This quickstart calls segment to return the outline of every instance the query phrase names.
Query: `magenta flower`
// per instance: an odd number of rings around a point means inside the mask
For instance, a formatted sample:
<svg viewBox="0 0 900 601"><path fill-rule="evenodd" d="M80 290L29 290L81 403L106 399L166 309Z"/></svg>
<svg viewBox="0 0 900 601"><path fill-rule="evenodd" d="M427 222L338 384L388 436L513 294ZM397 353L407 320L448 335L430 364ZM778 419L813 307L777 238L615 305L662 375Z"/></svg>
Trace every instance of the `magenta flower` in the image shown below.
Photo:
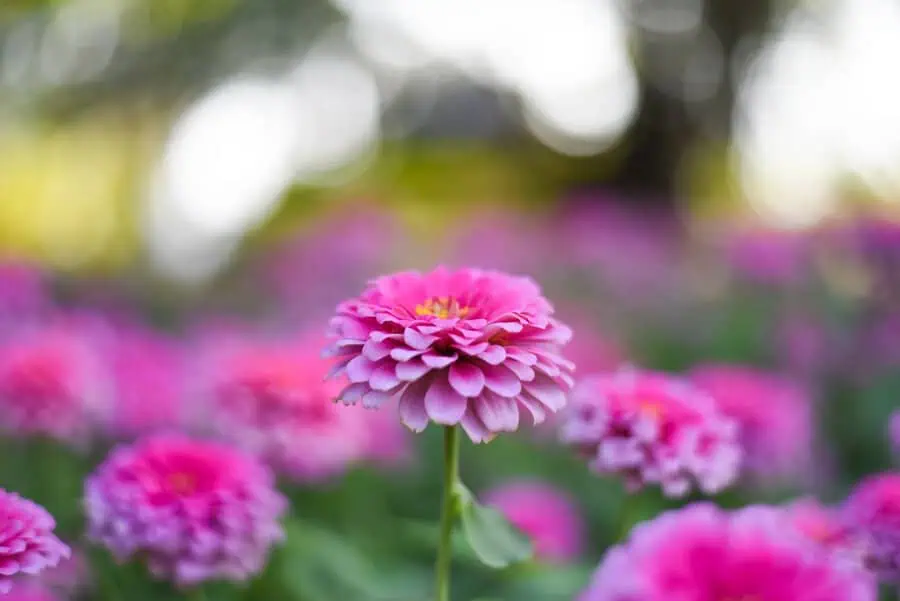
<svg viewBox="0 0 900 601"><path fill-rule="evenodd" d="M69 557L71 550L52 533L55 526L55 520L44 508L16 494L0 489L0 593L7 593L12 589L14 577L24 575L34 575L55 566L63 559Z"/></svg>
<svg viewBox="0 0 900 601"><path fill-rule="evenodd" d="M744 465L758 475L787 477L805 475L810 467L812 451L812 412L810 395L801 384L785 377L749 367L721 364L705 364L692 369L689 376L692 383L713 397L723 413L737 422L740 429L740 439L744 454Z"/></svg>
<svg viewBox="0 0 900 601"><path fill-rule="evenodd" d="M846 522L861 535L868 538L867 563L882 579L895 583L900 583L900 472L890 472L868 477L858 484L846 502L844 508Z"/></svg>
<svg viewBox="0 0 900 601"><path fill-rule="evenodd" d="M867 538L851 528L840 510L823 506L817 500L804 498L789 505L785 509L788 518L796 529L810 540L834 555L835 559L850 562L858 568L865 568L867 546Z"/></svg>
<svg viewBox="0 0 900 601"><path fill-rule="evenodd" d="M595 573L591 583L578 599L584 601L876 601L877 593L873 580L865 571L835 559L797 531L783 511L772 507L756 506L729 513L709 504L704 503L665 513L652 521L637 526L626 543L610 550Z"/></svg>
<svg viewBox="0 0 900 601"><path fill-rule="evenodd" d="M338 395L346 404L361 401L365 407L378 407L389 399L399 398L400 420L413 431L422 431L430 421L446 426L460 424L474 442L488 442L499 432L518 429L521 408L537 423L564 407L574 365L560 355L561 347L571 338L571 330L552 317L554 310L531 279L475 269L450 270L440 267L430 273L404 272L375 279L360 298L341 303L329 327L335 341L327 353L338 358L336 373L346 373L351 383Z"/></svg>
<svg viewBox="0 0 900 601"><path fill-rule="evenodd" d="M813 255L813 239L808 233L769 229L748 229L728 232L725 252L732 268L742 277L752 282L773 285L791 285L801 281L811 272Z"/></svg>
<svg viewBox="0 0 900 601"><path fill-rule="evenodd" d="M113 435L119 437L133 437L173 428L181 424L184 371L184 358L175 341L138 324L122 323L115 326L102 351L111 374L113 399L109 426Z"/></svg>
<svg viewBox="0 0 900 601"><path fill-rule="evenodd" d="M109 392L106 386L105 371L99 356L76 328L49 326L32 331L22 332L0 344L0 428L10 435L44 435L75 443L83 442L93 427L105 422L109 408Z"/></svg>
<svg viewBox="0 0 900 601"><path fill-rule="evenodd" d="M45 312L50 307L43 273L36 269L24 263L0 262L0 332L5 333L12 329L20 328L22 320L29 320Z"/></svg>
<svg viewBox="0 0 900 601"><path fill-rule="evenodd" d="M376 435L384 436L385 445L394 445L400 426L394 422L394 432L376 431L381 425L374 413L355 407L348 407L334 402L347 381L326 379L331 363L320 357L321 339L307 337L290 343L266 341L235 341L229 349L218 348L206 370L203 396L206 411L199 416L220 437L261 458L276 469L302 481L313 481L341 473L354 463L367 459L381 450Z"/></svg>
<svg viewBox="0 0 900 601"><path fill-rule="evenodd" d="M270 547L284 537L279 521L287 502L274 487L272 474L263 465L231 448L214 443L196 441L178 436L153 436L133 445L117 447L86 482L85 503L90 539L105 545L121 562L136 556L145 558L152 572L159 577L173 580L180 585L191 585L212 579L245 580L262 569Z"/></svg>
<svg viewBox="0 0 900 601"><path fill-rule="evenodd" d="M574 390L562 429L562 440L585 451L592 458L591 467L601 473L617 473L623 475L629 488L634 490L650 483L659 483L666 495L678 497L688 494L694 482L707 494L719 492L735 480L740 463L741 451L737 441L738 428L735 422L721 413L713 399L683 380L660 373L623 369L611 375L586 377Z"/></svg>
<svg viewBox="0 0 900 601"><path fill-rule="evenodd" d="M531 538L536 557L544 561L565 563L574 560L582 552L584 524L574 503L567 495L547 484L539 482L522 481L505 484L489 491L484 496L484 502L496 508L515 526Z"/></svg>

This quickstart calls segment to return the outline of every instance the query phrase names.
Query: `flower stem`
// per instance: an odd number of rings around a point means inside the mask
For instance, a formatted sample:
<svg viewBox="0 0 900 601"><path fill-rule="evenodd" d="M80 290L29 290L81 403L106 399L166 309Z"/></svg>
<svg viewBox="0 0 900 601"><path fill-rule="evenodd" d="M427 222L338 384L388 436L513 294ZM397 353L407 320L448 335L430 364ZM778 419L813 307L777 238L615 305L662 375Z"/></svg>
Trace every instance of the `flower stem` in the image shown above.
<svg viewBox="0 0 900 601"><path fill-rule="evenodd" d="M444 441L443 466L444 472L442 505L440 523L440 536L435 569L436 575L436 601L450 601L450 577L452 554L452 529L457 507L457 491L459 455L459 444L458 431L455 426L444 426Z"/></svg>

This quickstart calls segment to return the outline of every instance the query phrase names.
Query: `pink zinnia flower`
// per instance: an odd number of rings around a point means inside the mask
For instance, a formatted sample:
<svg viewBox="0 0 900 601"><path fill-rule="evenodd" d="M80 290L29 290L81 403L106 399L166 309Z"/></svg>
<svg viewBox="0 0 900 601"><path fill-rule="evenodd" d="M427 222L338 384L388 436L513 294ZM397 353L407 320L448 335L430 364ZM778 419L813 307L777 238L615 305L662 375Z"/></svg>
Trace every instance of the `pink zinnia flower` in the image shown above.
<svg viewBox="0 0 900 601"><path fill-rule="evenodd" d="M7 262L0 262L0 332L5 332L20 327L22 320L29 320L48 310L49 304L43 273L37 269L23 263Z"/></svg>
<svg viewBox="0 0 900 601"><path fill-rule="evenodd" d="M486 442L500 431L516 431L522 407L538 422L565 405L565 392L571 385L574 366L560 355L561 347L571 338L571 331L551 316L554 310L531 279L475 269L449 270L441 267L427 274L404 272L375 279L360 298L341 303L329 327L335 341L328 353L338 358L337 373L345 372L351 383L338 396L347 403L361 401L365 407L377 407L389 399L399 398L400 420L413 431L422 431L430 421L444 425L460 424L474 442Z"/></svg>
<svg viewBox="0 0 900 601"><path fill-rule="evenodd" d="M737 424L721 413L713 399L683 380L660 373L624 369L612 375L589 377L580 382L573 393L562 429L562 440L580 448L592 456L591 467L602 473L618 473L624 475L628 486L633 490L649 483L659 483L668 496L683 496L689 492L694 481L707 494L717 493L732 483L738 472L741 454L737 439Z"/></svg>
<svg viewBox="0 0 900 601"><path fill-rule="evenodd" d="M837 561L796 530L781 509L763 506L749 507L730 514L710 504L701 503L665 513L650 522L637 526L626 543L609 551L578 601L877 601L877 592L871 577L865 572L849 564Z"/></svg>
<svg viewBox="0 0 900 601"><path fill-rule="evenodd" d="M213 579L245 580L262 569L271 546L284 537L279 521L287 502L275 489L271 472L252 458L226 446L174 436L153 436L133 445L118 447L86 482L85 503L90 538L106 546L121 562L137 555L146 559L152 572L159 577L173 580L180 585L190 585Z"/></svg>
<svg viewBox="0 0 900 601"><path fill-rule="evenodd" d="M582 551L584 524L574 503L567 495L547 484L539 482L522 481L505 484L487 492L483 499L485 503L498 509L515 526L531 538L537 559L553 562L566 562L574 560Z"/></svg>
<svg viewBox="0 0 900 601"><path fill-rule="evenodd" d="M55 566L64 558L70 555L70 549L54 535L55 520L44 508L16 494L0 489L0 593L9 592L12 587L14 577L22 575L34 575Z"/></svg>
<svg viewBox="0 0 900 601"><path fill-rule="evenodd" d="M856 567L865 568L867 539L852 529L839 509L824 506L814 499L805 498L794 502L785 507L786 515L796 529L810 540L834 555L836 559L852 562Z"/></svg>
<svg viewBox="0 0 900 601"><path fill-rule="evenodd" d="M749 367L721 364L704 364L692 369L689 376L692 383L712 396L723 413L737 422L740 429L740 439L744 454L744 465L758 475L793 476L806 474L810 466L812 451L812 412L810 395L802 385L786 377Z"/></svg>
<svg viewBox="0 0 900 601"><path fill-rule="evenodd" d="M394 422L394 432L376 431L382 424L374 413L355 407L347 407L334 401L347 381L325 379L332 363L320 357L321 337L302 337L290 342L235 340L230 348L217 348L207 368L201 396L205 401L201 419L212 427L217 436L227 440L258 456L278 470L300 480L315 480L341 473L354 463L367 459L381 451L375 434L396 436L402 428ZM389 445L398 441L384 440Z"/></svg>
<svg viewBox="0 0 900 601"><path fill-rule="evenodd" d="M184 363L183 353L175 341L136 323L119 323L112 326L110 335L101 348L111 376L112 403L109 427L113 435L119 437L133 437L178 427L183 417L181 404L183 395Z"/></svg>
<svg viewBox="0 0 900 601"><path fill-rule="evenodd" d="M900 582L900 472L890 472L868 477L858 484L846 502L844 508L846 521L862 535L868 538L869 546L867 556L867 564L883 579L896 583Z"/></svg>
<svg viewBox="0 0 900 601"><path fill-rule="evenodd" d="M108 415L109 398L104 367L95 349L90 346L78 330L63 326L49 326L32 331L22 332L0 344L0 427L6 433L16 435L44 435L75 443L84 442L92 427L103 423Z"/></svg>

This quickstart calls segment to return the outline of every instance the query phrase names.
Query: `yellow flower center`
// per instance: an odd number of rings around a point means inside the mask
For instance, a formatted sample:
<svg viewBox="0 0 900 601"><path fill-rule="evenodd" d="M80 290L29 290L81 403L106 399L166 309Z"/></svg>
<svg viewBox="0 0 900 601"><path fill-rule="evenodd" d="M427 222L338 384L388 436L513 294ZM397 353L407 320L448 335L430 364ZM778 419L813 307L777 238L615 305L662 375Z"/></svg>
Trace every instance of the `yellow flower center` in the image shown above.
<svg viewBox="0 0 900 601"><path fill-rule="evenodd" d="M447 319L455 317L460 318L466 317L470 311L470 307L461 306L456 298L446 297L441 297L435 298L433 297L428 299L423 303L416 306L415 310L416 316L431 316L443 319Z"/></svg>

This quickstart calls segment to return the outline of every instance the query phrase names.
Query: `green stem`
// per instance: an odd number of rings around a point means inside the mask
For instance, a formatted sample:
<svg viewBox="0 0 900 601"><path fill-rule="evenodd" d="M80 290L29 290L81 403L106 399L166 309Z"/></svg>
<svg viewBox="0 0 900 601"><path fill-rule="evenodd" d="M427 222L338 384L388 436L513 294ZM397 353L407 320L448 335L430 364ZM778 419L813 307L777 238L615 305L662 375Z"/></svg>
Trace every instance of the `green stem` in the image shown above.
<svg viewBox="0 0 900 601"><path fill-rule="evenodd" d="M440 536L435 569L436 573L436 601L450 601L450 577L452 553L452 529L457 507L457 490L459 457L459 444L458 431L455 426L445 426L444 431L444 439L443 468L444 472L442 505L440 523Z"/></svg>

